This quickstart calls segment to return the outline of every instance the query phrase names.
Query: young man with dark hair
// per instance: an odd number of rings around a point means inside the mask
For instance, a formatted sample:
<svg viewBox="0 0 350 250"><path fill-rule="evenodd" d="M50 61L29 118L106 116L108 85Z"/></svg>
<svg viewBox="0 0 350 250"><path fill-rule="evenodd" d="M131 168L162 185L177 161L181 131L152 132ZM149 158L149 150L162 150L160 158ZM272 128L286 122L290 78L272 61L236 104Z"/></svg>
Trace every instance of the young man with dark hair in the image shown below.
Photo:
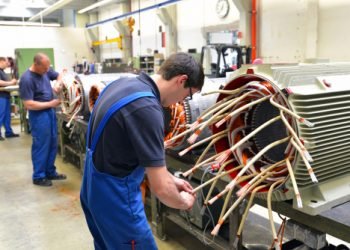
<svg viewBox="0 0 350 250"><path fill-rule="evenodd" d="M202 66L195 61L190 55L183 53L178 53L169 57L163 64L158 73L151 77L143 73L134 78L122 78L108 85L100 95L92 113L87 134L87 144L86 161L81 192L81 203L91 233L94 239L95 249L145 249L150 250L157 249L153 236L145 215L140 188L141 183L146 173L152 191L163 203L172 208L187 210L193 206L196 197L191 193L192 187L188 182L172 175L166 168L164 145L164 126L162 106L166 107L182 100L193 93L200 91L204 82L204 76Z"/></svg>

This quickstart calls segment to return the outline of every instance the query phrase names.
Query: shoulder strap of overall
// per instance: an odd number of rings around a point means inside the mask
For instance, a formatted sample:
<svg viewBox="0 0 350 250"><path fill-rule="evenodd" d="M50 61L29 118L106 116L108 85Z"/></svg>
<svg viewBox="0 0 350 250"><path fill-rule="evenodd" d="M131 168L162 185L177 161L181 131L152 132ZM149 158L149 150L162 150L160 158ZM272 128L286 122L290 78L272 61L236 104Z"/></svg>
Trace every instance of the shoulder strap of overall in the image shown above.
<svg viewBox="0 0 350 250"><path fill-rule="evenodd" d="M121 99L112 105L105 114L98 126L92 138L92 142L91 145L90 150L94 151L96 147L99 138L102 133L105 126L108 121L113 114L120 109L126 105L140 98L147 97L151 97L155 98L154 94L151 92L137 92L132 94ZM89 141L91 131L92 115L91 115L88 127L87 136L87 146L89 149L90 139Z"/></svg>

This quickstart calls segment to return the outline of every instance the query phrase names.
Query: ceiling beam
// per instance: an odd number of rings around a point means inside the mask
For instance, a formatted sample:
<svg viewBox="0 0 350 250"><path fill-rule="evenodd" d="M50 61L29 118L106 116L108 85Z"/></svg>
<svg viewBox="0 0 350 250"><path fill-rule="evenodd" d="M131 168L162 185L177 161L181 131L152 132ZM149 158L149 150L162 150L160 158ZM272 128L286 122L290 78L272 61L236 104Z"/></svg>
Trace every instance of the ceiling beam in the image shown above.
<svg viewBox="0 0 350 250"><path fill-rule="evenodd" d="M78 13L81 14L82 14L93 9L106 5L115 1L116 0L103 0L98 2L97 2L84 8L79 10Z"/></svg>
<svg viewBox="0 0 350 250"><path fill-rule="evenodd" d="M11 26L29 26L46 27L59 27L62 26L58 23L43 23L31 22L13 21L0 21L0 25Z"/></svg>
<svg viewBox="0 0 350 250"><path fill-rule="evenodd" d="M69 3L73 1L74 0L59 0L59 1L51 5L45 9L36 14L29 18L29 21L34 21L39 20L43 17L61 8Z"/></svg>

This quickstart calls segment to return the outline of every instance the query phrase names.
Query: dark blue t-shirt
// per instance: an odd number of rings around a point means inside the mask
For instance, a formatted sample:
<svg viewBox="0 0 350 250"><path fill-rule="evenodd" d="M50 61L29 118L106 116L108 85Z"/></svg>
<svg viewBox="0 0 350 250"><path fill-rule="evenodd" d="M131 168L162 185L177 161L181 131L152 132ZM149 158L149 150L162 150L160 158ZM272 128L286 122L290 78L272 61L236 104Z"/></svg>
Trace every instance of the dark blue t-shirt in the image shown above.
<svg viewBox="0 0 350 250"><path fill-rule="evenodd" d="M92 132L96 130L98 124L109 107L120 99L136 92L152 92L156 98L144 97L137 100L125 106L114 114L107 123L105 128L97 144L93 158L95 167L101 172L107 173L114 176L121 177L127 176L139 165L146 167L154 167L165 166L164 143L164 123L162 107L160 103L160 96L158 88L152 79L147 75L143 73L139 76L134 78L122 78L112 83L105 92L97 105L94 109Z"/></svg>
<svg viewBox="0 0 350 250"><path fill-rule="evenodd" d="M6 74L3 69L0 69L0 80L6 81L10 81L9 80ZM0 97L3 97L10 98L10 93L6 91L0 91Z"/></svg>
<svg viewBox="0 0 350 250"><path fill-rule="evenodd" d="M52 80L56 80L59 74L51 68L48 72L43 75L40 75L29 70L23 73L20 79L20 95L21 99L26 100L32 100L41 102L45 102L50 101L54 98L52 89L50 81Z"/></svg>

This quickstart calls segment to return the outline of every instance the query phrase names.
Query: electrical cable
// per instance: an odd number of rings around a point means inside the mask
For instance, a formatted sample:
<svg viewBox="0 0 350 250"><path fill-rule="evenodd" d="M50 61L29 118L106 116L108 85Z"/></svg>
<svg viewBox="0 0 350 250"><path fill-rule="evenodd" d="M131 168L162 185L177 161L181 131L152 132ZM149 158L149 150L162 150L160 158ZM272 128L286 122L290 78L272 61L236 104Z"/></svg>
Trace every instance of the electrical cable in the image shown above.
<svg viewBox="0 0 350 250"><path fill-rule="evenodd" d="M204 228L202 235L203 237L203 241L205 244L210 245L214 242L215 238L215 236L212 236L212 239L209 241L206 240L206 234L207 228L211 221L213 227L215 226L215 222L211 211L209 207L206 207L207 210L209 215L209 219L205 227ZM207 167L204 172L201 178L201 184L203 183L205 175L209 172L211 168L209 167ZM199 189L201 190L201 195L203 201L205 199L205 195L204 194L203 189ZM200 207L203 205L198 203L198 204ZM204 213L201 215L203 216L206 214ZM198 199L197 202L199 202Z"/></svg>
<svg viewBox="0 0 350 250"><path fill-rule="evenodd" d="M269 189L267 197L267 203L269 218L271 229L273 237L275 250L280 250L280 246L279 243L278 238L274 224L274 222L272 212L272 203L271 205L272 199L272 192L274 189L274 187L282 183L283 181L283 179L272 184Z"/></svg>

